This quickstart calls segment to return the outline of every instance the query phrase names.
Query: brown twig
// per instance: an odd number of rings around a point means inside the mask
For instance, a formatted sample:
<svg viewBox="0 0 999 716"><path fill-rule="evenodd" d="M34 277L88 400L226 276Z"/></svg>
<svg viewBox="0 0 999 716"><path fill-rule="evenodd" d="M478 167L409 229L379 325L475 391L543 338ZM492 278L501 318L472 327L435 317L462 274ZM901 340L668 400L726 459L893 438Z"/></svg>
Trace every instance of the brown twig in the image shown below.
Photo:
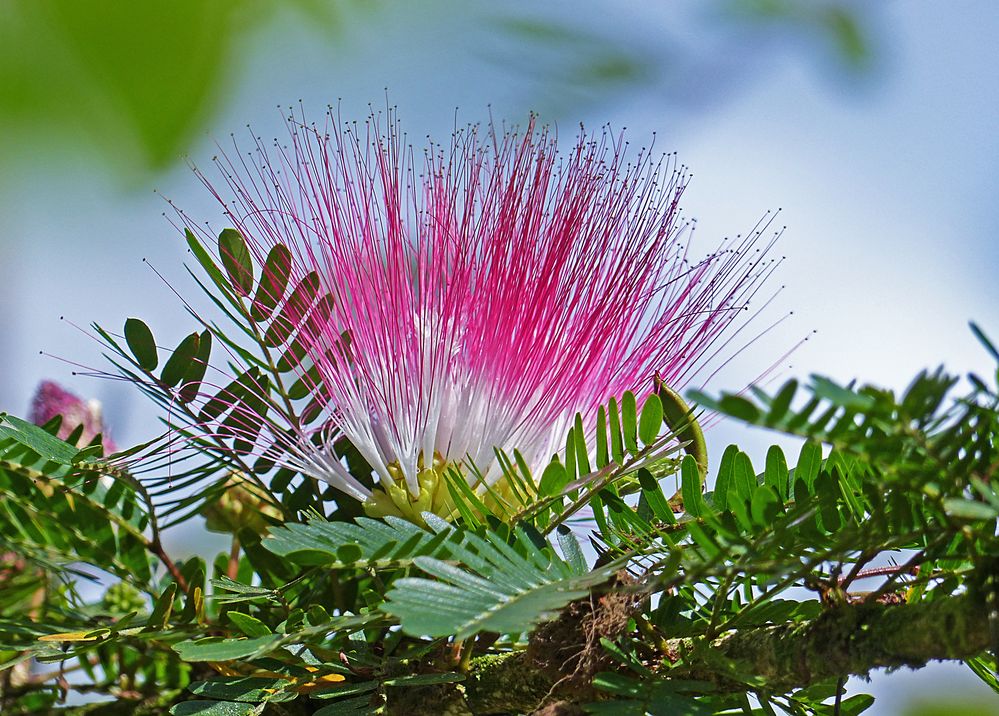
<svg viewBox="0 0 999 716"><path fill-rule="evenodd" d="M227 568L227 575L229 579L236 580L238 575L240 554L241 547L238 538L234 535L231 542L229 558Z"/></svg>
<svg viewBox="0 0 999 716"><path fill-rule="evenodd" d="M186 593L188 590L188 583L176 565L163 548L162 544L158 538L149 542L148 548L164 565L177 584L179 590Z"/></svg>

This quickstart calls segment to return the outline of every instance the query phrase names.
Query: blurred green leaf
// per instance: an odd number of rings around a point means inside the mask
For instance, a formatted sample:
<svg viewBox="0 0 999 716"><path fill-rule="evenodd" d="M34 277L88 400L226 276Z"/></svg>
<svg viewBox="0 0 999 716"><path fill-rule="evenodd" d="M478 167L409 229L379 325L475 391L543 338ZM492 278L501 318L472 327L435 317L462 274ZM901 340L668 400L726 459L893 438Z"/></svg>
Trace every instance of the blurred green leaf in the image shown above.
<svg viewBox="0 0 999 716"><path fill-rule="evenodd" d="M414 635L444 636L453 634L461 639L486 631L517 634L553 617L570 601L585 596L590 588L607 581L614 573L613 565L604 566L583 574L576 573L570 564L556 556L552 549L541 550L521 532L514 545L510 545L493 531L482 536L458 532L462 539L451 546L452 558L447 561L427 556L415 557L414 564L434 579L418 578L401 578L394 583L381 607L384 612L398 618L405 632Z"/></svg>
<svg viewBox="0 0 999 716"><path fill-rule="evenodd" d="M160 169L176 162L219 101L241 38L253 25L266 21L274 5L270 2L231 0L178 0L168 3L119 2L112 0L66 2L59 0L8 0L4 5L0 31L0 121L72 132L74 140L84 139L99 147L108 161L131 173L136 169Z"/></svg>

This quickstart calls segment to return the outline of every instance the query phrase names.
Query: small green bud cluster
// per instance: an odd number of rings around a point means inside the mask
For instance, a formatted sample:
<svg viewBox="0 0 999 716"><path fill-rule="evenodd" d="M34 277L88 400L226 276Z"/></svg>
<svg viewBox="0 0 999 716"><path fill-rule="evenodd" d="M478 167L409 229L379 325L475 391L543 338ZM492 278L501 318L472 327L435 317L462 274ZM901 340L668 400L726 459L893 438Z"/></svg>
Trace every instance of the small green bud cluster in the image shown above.
<svg viewBox="0 0 999 716"><path fill-rule="evenodd" d="M110 586L103 595L102 606L111 613L118 614L125 614L142 611L147 607L147 599L139 590L130 584L123 582L119 582Z"/></svg>

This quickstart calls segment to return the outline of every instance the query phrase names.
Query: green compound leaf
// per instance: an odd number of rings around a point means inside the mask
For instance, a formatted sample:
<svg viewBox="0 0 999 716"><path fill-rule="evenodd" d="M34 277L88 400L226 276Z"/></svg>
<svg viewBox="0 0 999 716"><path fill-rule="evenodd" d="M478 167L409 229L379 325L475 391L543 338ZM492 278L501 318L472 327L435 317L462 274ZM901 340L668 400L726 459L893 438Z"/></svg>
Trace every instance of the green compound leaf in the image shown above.
<svg viewBox="0 0 999 716"><path fill-rule="evenodd" d="M328 522L316 518L305 524L289 523L271 530L270 536L263 540L262 546L272 553L298 565L337 568L345 567L367 569L411 566L417 556L432 556L444 559L449 558L454 541L461 538L450 527L437 533L427 531L401 518L387 516L384 522L365 517L357 517L356 523L342 522Z"/></svg>
<svg viewBox="0 0 999 716"><path fill-rule="evenodd" d="M54 569L77 562L96 564L122 578L129 578L136 586L144 586L150 575L150 562L146 551L145 532L149 524L149 514L140 502L133 479L124 474L106 475L102 471L107 466L92 457L90 449L79 450L37 426L0 412L0 545L15 544L22 554L43 560Z"/></svg>
<svg viewBox="0 0 999 716"><path fill-rule="evenodd" d="M453 546L453 559L446 561L429 557L415 558L415 565L435 579L405 578L396 581L381 608L386 613L399 618L404 632L414 635L441 636L455 635L458 640L485 631L507 634L519 634L553 617L569 602L587 595L590 589L610 579L619 565L611 564L581 575L550 549L539 550L522 531L512 546L495 533L486 533L484 537L464 532L462 543Z"/></svg>

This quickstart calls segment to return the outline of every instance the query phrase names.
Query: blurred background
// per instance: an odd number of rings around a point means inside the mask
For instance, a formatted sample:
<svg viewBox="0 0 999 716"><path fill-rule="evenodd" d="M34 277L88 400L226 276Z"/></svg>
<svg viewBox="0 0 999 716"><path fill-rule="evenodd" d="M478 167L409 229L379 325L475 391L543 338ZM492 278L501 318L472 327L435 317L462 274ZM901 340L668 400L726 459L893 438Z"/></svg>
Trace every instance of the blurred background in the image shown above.
<svg viewBox="0 0 999 716"><path fill-rule="evenodd" d="M178 301L142 260L146 259L186 293L183 242L163 216L167 196L193 216L217 223L221 213L186 164L208 165L216 142L228 142L230 132L280 136L284 106L300 101L315 118L338 100L344 117L364 119L369 106L397 105L409 135L446 137L455 124L488 119L522 122L532 110L570 135L578 125L626 127L633 145L645 144L656 131L658 149L675 150L694 173L683 211L699 221L695 245L705 254L723 237L748 230L766 210L781 209L785 263L774 285L786 284L771 312L772 321L793 310L793 315L741 356L710 388L739 389L799 338L817 331L782 367L782 377L820 373L902 389L918 369L943 363L956 372L989 370L988 360L966 327L971 319L999 338L999 5L992 0L879 2L835 0L573 0L569 1L391 0L181 0L157 4L86 0L0 0L0 307L0 409L25 414L38 381L52 377L83 396L100 398L117 444L127 445L157 432L156 413L129 386L71 375L74 368L39 351L99 367L100 347L67 322L119 328L128 315L147 319L162 343L173 345L192 328ZM937 665L924 672L874 676L875 714L996 713L993 694L962 666ZM772 436L722 423L708 437L717 452L734 440L760 460ZM201 535L174 535L177 550L191 549Z"/></svg>

